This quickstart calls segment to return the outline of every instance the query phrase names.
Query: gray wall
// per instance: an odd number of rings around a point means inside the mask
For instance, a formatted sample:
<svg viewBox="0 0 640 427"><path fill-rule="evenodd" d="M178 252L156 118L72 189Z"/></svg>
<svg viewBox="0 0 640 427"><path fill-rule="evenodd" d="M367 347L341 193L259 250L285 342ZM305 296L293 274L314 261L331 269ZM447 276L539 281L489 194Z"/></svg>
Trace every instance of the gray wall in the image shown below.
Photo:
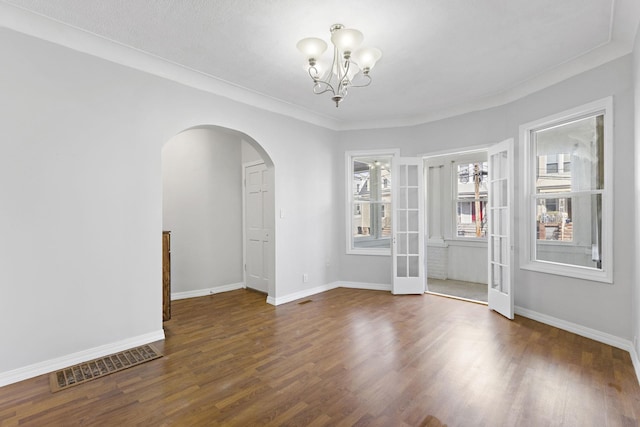
<svg viewBox="0 0 640 427"><path fill-rule="evenodd" d="M172 261L172 293L176 293L207 289L243 282L242 221L242 193L241 140L239 136L211 128L190 129L177 135L168 142L162 150L163 222L163 229L171 231Z"/></svg>
<svg viewBox="0 0 640 427"><path fill-rule="evenodd" d="M629 320L632 316L631 298L633 290L634 241L628 237L635 231L632 197L627 190L634 180L633 145L633 121L632 56L626 56L506 105L414 127L342 132L338 137L341 146L334 155L334 162L341 167L338 180L344 180L344 151L357 149L400 148L402 156L411 156L452 150L457 147L471 147L494 143L510 138L515 138L515 153L520 165L520 150L519 125L611 95L614 95L614 284L608 284L522 270L515 266L515 300L517 306L618 337L631 340L633 333ZM340 279L347 281L390 284L391 257L345 255L344 248L344 185L336 184L337 202L341 204L337 221L341 221L337 229L335 249L341 254ZM518 209L516 209L516 263L518 258ZM516 179L516 195L520 184Z"/></svg>
<svg viewBox="0 0 640 427"><path fill-rule="evenodd" d="M12 352L0 352L0 384L56 369L74 359L134 343L156 340L163 335L161 309L162 148L175 134L200 125L212 125L239 130L257 142L274 166L275 210L286 214L275 222L276 261L274 298L333 282L338 278L325 261L332 256L334 199L329 181L334 171L331 165L335 132L255 108L12 31L0 27L0 46L4 64L0 69L0 115L2 122L0 166L0 219L5 227L0 244L0 325L0 342ZM309 283L302 283L303 272L308 274Z"/></svg>
<svg viewBox="0 0 640 427"><path fill-rule="evenodd" d="M615 134L614 209L615 281L612 285L524 271L516 268L516 305L627 339L640 329L640 320L632 315L632 298L635 289L634 198L627 189L634 180L634 84L639 87L638 67L633 69L630 55L504 106L414 127L337 133L259 109L1 28L0 109L2 132L0 163L0 220L4 226L0 247L0 325L0 342L12 352L0 352L0 384L12 378L46 372L58 364L118 345L153 340L162 335L161 304L162 146L183 130L207 124L238 130L257 141L274 166L276 257L274 298L280 298L340 280L390 284L391 266L390 257L345 256L345 150L400 147L402 155L409 156L497 142L509 137L515 137L518 155L518 125L606 96L614 95ZM310 282L301 282L306 272Z"/></svg>

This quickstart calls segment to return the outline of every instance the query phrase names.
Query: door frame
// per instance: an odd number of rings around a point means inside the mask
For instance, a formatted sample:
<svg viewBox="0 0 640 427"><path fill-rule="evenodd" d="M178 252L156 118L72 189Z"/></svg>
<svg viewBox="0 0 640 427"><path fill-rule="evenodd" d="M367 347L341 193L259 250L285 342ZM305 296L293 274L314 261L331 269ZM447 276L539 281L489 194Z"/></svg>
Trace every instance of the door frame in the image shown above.
<svg viewBox="0 0 640 427"><path fill-rule="evenodd" d="M430 206L429 198L427 193L430 191L430 185L428 177L428 160L440 157L446 157L471 155L483 152L487 154L489 149L493 144L481 144L479 145L461 147L456 149L448 149L418 154L417 156L422 158L424 166L425 195L424 210L423 216L425 223L424 230L425 228L425 271L429 272L428 255L430 242L429 241L430 231L429 227L428 214ZM445 232L441 241L432 240L431 243L438 243L444 246L446 239L446 235ZM426 276L425 287L425 292L430 293L428 286L429 279ZM488 252L488 239L482 245ZM444 227L451 226L451 222L444 221ZM479 301L469 300L468 301L477 302ZM434 293L442 296L443 294ZM448 211L451 215L453 213ZM464 300L464 298L458 298ZM478 302L484 304L484 302Z"/></svg>

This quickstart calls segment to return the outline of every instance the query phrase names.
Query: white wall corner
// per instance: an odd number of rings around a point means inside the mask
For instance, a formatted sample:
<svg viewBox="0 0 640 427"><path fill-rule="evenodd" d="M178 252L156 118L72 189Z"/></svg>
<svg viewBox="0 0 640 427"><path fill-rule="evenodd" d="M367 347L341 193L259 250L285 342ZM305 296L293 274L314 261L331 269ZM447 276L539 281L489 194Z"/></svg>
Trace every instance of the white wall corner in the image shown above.
<svg viewBox="0 0 640 427"><path fill-rule="evenodd" d="M339 282L333 282L328 284L327 284L304 290L296 292L280 297L272 298L274 297L268 297L267 300L268 303L276 306L290 302L334 289L340 287Z"/></svg>
<svg viewBox="0 0 640 427"><path fill-rule="evenodd" d="M634 346L632 346L630 353L631 358L634 368L636 374L636 378L640 384L640 361L638 357L638 354Z"/></svg>
<svg viewBox="0 0 640 427"><path fill-rule="evenodd" d="M0 373L0 387L52 372L64 368L108 355L165 339L164 331L163 329L150 333L141 335L116 342L66 355L53 359L26 366L13 370Z"/></svg>
<svg viewBox="0 0 640 427"><path fill-rule="evenodd" d="M231 284L218 286L210 288L196 290L183 292L177 292L171 294L171 300L177 300L198 297L210 295L218 293L227 292L240 289L245 289L246 287L244 282L240 282Z"/></svg>

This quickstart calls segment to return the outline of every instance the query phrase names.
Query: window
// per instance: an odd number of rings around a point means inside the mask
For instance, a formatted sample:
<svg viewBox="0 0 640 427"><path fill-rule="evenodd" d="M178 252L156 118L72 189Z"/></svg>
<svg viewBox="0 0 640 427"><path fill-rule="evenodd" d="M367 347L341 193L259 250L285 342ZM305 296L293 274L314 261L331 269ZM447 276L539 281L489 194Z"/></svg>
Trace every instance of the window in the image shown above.
<svg viewBox="0 0 640 427"><path fill-rule="evenodd" d="M522 268L600 281L611 282L612 242L611 166L612 100L608 98L582 107L522 126L521 130L524 140L524 175L523 226L522 233L525 243L522 252Z"/></svg>
<svg viewBox="0 0 640 427"><path fill-rule="evenodd" d="M486 161L477 161L475 162L467 162L455 164L453 169L454 173L454 189L455 193L454 198L456 216L455 221L456 227L455 236L465 238L485 238L487 229L487 215L486 211L487 195L487 185L488 165Z"/></svg>
<svg viewBox="0 0 640 427"><path fill-rule="evenodd" d="M372 151L361 153L347 153L347 191L348 199L347 203L349 215L347 219L348 235L347 253L381 255L389 255L391 246L391 209L392 159L396 153L388 151Z"/></svg>

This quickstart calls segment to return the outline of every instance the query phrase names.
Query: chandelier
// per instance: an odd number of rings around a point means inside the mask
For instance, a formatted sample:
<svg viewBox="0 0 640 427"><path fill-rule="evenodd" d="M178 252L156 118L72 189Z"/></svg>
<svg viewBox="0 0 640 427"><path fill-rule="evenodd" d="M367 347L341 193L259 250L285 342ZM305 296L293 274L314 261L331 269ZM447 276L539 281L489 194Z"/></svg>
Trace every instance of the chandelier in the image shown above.
<svg viewBox="0 0 640 427"><path fill-rule="evenodd" d="M382 56L382 52L376 48L363 48L356 51L363 39L363 35L360 31L353 29L347 29L341 24L335 24L330 27L331 41L334 47L333 60L331 65L326 71L322 72L322 64L318 61L327 48L327 43L321 39L312 37L303 39L297 43L297 47L305 56L308 61L308 72L314 83L313 90L314 94L322 94L330 92L337 108L346 95L350 87L364 87L370 85L372 80L370 74L371 70Z"/></svg>

